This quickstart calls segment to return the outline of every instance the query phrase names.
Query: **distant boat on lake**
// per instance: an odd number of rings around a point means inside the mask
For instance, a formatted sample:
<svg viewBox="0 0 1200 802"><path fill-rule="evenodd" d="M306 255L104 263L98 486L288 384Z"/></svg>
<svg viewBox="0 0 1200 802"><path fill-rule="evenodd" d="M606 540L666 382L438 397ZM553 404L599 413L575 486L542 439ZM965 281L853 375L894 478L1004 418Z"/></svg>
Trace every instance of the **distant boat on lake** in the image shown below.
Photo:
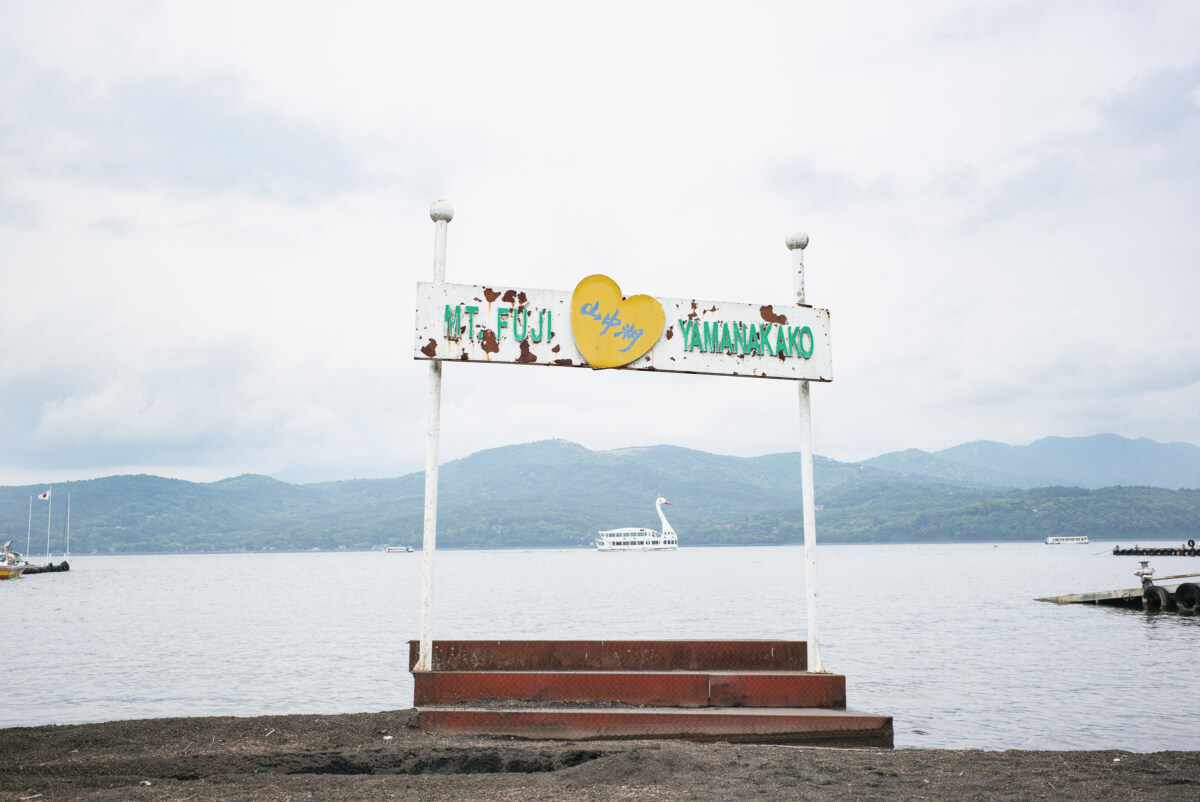
<svg viewBox="0 0 1200 802"><path fill-rule="evenodd" d="M1047 536L1045 543L1048 545L1085 545L1089 544L1089 540L1087 536Z"/></svg>
<svg viewBox="0 0 1200 802"><path fill-rule="evenodd" d="M413 552L413 548L406 546L384 546L382 550L385 553L409 553Z"/></svg>

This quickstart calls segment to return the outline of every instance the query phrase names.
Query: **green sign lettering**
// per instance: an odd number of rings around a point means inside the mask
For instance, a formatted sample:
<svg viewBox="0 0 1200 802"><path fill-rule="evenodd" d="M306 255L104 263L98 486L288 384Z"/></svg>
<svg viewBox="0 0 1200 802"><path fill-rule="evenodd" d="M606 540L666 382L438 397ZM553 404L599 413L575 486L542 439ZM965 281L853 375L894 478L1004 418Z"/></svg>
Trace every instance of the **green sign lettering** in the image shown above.
<svg viewBox="0 0 1200 802"><path fill-rule="evenodd" d="M452 340L456 340L460 338L461 334L461 307L457 306L452 307L447 303L445 310L446 338Z"/></svg>

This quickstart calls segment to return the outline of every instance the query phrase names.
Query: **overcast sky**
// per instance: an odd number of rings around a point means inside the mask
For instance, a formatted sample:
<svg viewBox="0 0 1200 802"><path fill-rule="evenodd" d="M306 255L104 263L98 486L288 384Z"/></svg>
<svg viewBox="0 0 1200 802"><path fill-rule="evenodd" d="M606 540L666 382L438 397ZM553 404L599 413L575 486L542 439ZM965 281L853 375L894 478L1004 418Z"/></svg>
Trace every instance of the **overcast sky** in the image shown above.
<svg viewBox="0 0 1200 802"><path fill-rule="evenodd" d="M567 291L591 272L611 275L626 293L784 304L793 297L786 234L807 229L808 301L831 310L834 382L812 386L815 453L849 461L907 448L934 450L981 438L1021 445L1046 436L1121 435L1200 444L1200 225L1200 4L1193 2L909 2L571 3L29 2L0 0L0 484L23 484L141 472L201 481L313 465L324 477L396 476L423 468L428 364L412 359L414 284L432 277L434 199L451 200L447 280ZM597 450L664 443L744 456L798 450L797 392L793 382L515 366L447 365L442 412L442 461L501 445L561 437Z"/></svg>

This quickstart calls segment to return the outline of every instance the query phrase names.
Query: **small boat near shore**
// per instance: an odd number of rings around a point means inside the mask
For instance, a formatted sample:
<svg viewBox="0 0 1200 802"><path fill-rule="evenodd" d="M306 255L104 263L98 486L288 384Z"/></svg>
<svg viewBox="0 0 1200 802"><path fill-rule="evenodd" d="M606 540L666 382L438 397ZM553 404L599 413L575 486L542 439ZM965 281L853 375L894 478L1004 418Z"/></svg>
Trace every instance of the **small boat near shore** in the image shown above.
<svg viewBox="0 0 1200 802"><path fill-rule="evenodd" d="M625 528L600 531L594 542L598 550L603 552L622 551L674 550L678 548L678 537L663 513L663 505L670 504L661 494L656 501L656 509L662 524L662 532L646 528Z"/></svg>
<svg viewBox="0 0 1200 802"><path fill-rule="evenodd" d="M382 550L385 553L412 553L414 548L406 546L384 546Z"/></svg>
<svg viewBox="0 0 1200 802"><path fill-rule="evenodd" d="M1044 542L1048 545L1085 545L1089 544L1089 538L1086 536L1048 536Z"/></svg>
<svg viewBox="0 0 1200 802"><path fill-rule="evenodd" d="M11 545L13 540L6 541L0 551L0 580L19 578L25 570L27 565L20 553L11 550Z"/></svg>

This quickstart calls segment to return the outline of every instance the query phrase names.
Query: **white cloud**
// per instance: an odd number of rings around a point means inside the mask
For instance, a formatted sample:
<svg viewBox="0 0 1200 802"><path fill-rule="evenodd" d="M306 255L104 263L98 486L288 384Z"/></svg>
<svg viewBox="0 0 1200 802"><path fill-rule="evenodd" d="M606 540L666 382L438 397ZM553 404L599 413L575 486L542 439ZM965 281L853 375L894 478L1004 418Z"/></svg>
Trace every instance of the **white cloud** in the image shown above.
<svg viewBox="0 0 1200 802"><path fill-rule="evenodd" d="M783 235L798 224L810 230L808 297L833 311L835 383L814 388L816 451L847 460L912 446L932 449L980 438L1010 441L1102 431L1200 443L1192 299L1200 296L1189 240L1200 186L1197 12L1190 3L1117 4L971 3L932 0L903 6L764 2L684 14L667 5L619 2L586 9L549 3L427 5L380 3L25 4L0 10L0 96L0 481L142 468L191 478L279 470L291 464L422 467L426 367L411 360L412 285L430 275L433 229L426 215L431 200L449 196L459 211L450 228L448 279L564 289L592 271L610 273L627 291L743 301L786 299L792 289ZM796 448L795 388L786 383L464 366L446 370L444 457L502 444L558 436L598 449L666 442L739 455Z"/></svg>

